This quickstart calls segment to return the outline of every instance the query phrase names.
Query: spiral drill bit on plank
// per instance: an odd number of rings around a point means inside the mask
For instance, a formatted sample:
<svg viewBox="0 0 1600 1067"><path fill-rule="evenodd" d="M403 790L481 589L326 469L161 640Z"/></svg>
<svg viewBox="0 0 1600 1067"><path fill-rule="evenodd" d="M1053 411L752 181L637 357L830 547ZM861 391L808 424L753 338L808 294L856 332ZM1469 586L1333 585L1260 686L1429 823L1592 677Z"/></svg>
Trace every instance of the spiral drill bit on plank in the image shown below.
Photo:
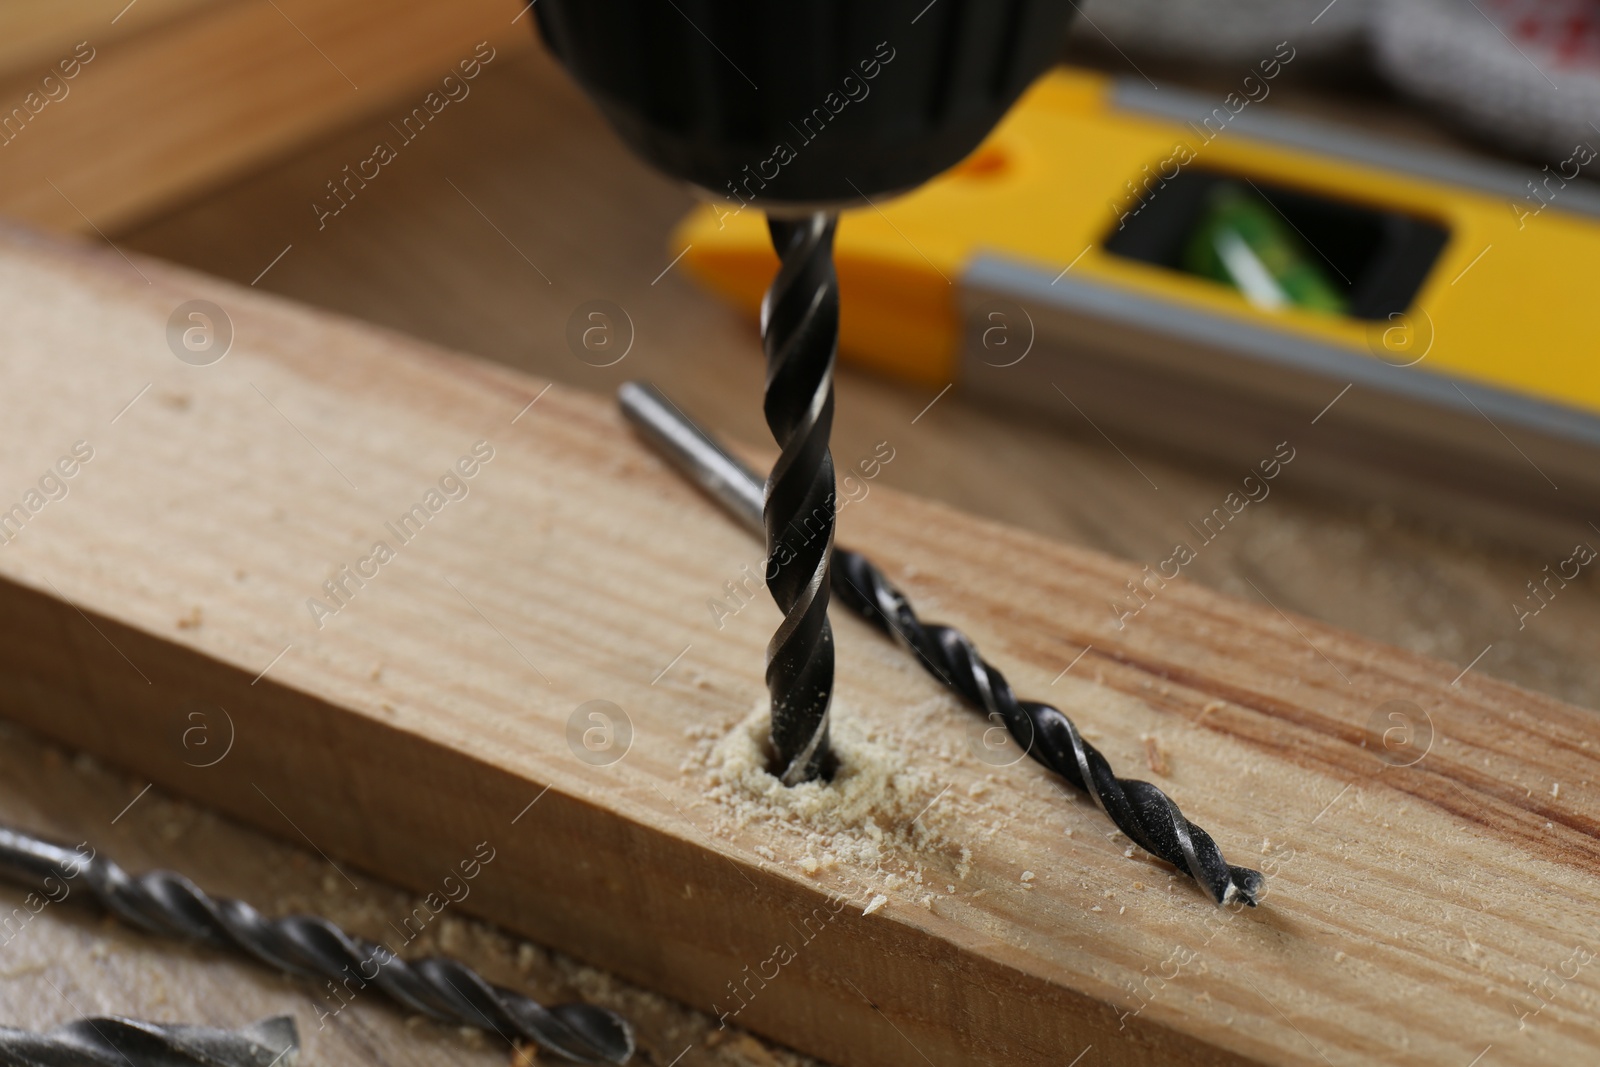
<svg viewBox="0 0 1600 1067"><path fill-rule="evenodd" d="M581 1064L624 1064L632 1057L634 1042L631 1026L617 1014L594 1005L564 1004L547 1009L521 993L491 984L461 962L437 956L407 962L381 944L348 934L326 919L299 914L269 920L244 901L209 896L179 873L157 870L133 877L109 859L76 851L0 826L0 878L54 897L69 880L81 877L99 903L122 920L149 932L243 952L277 969L301 977L354 985L357 990L373 985L403 1007L439 1021L493 1031L508 1041L527 1040L558 1059Z"/></svg>
<svg viewBox="0 0 1600 1067"><path fill-rule="evenodd" d="M836 218L818 212L800 221L772 218L768 227L782 264L762 304L761 323L767 366L764 413L781 451L766 485L764 512L768 588L785 618L767 646L766 680L771 702L771 738L782 783L792 785L831 774L828 729L834 670L833 635L827 615L830 590L828 576L835 521L835 478L829 443L834 403L833 374L838 335L838 289L832 256Z"/></svg>
<svg viewBox="0 0 1600 1067"><path fill-rule="evenodd" d="M0 1026L0 1062L9 1067L293 1067L299 1051L298 1035L292 1016L271 1017L237 1030L199 1026L157 1023L116 1016L80 1018L42 1034Z"/></svg>
<svg viewBox="0 0 1600 1067"><path fill-rule="evenodd" d="M997 716L1025 752L1085 793L1135 844L1190 874L1219 905L1238 899L1254 907L1264 878L1258 871L1227 864L1211 836L1183 816L1177 805L1156 786L1142 780L1117 778L1102 754L1086 741L1065 713L1048 704L1018 699L1002 673L981 657L967 635L948 626L920 621L906 598L875 565L858 553L843 548L835 551L835 583L841 601L918 656L926 669L992 718Z"/></svg>
<svg viewBox="0 0 1600 1067"><path fill-rule="evenodd" d="M991 717L997 717L1028 754L1085 793L1138 846L1192 876L1218 905L1239 901L1255 907L1264 881L1259 871L1227 864L1213 838L1183 816L1177 805L1156 786L1140 780L1117 778L1104 756L1087 742L1063 711L1043 703L1019 700L1001 672L982 658L968 637L951 627L920 621L906 597L866 557L845 548L834 548L831 577L838 600L911 651L929 672ZM762 530L758 477L649 384L630 381L619 390L619 402L628 417L652 446L751 530Z"/></svg>

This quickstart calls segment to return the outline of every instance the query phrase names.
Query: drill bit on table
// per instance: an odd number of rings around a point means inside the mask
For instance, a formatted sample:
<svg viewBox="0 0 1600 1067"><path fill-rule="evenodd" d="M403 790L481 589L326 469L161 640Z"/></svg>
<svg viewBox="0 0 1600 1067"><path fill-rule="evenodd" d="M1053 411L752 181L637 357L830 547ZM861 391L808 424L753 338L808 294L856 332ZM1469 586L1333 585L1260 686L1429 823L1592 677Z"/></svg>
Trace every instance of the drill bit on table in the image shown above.
<svg viewBox="0 0 1600 1067"><path fill-rule="evenodd" d="M827 614L830 590L829 569L836 513L834 469L829 444L834 403L833 372L838 340L838 288L832 255L836 216L817 212L801 220L769 219L769 230L782 264L762 303L761 324L767 364L764 413L781 451L766 486L764 509L768 588L785 618L768 645L766 675L771 704L771 740L776 753L778 775L785 786L832 775L828 733L834 671L833 637Z"/></svg>
<svg viewBox="0 0 1600 1067"><path fill-rule="evenodd" d="M494 1031L509 1041L527 1040L555 1058L582 1064L626 1064L635 1044L630 1024L612 1011L588 1004L563 1004L548 1009L517 991L491 984L464 964L441 956L405 961L381 944L348 934L326 919L300 914L270 920L241 900L210 897L179 873L157 870L133 877L109 859L76 851L0 825L0 878L62 900L68 882L81 877L99 903L122 920L149 932L243 952L275 968L297 976L378 989L405 1008L443 1022Z"/></svg>
<svg viewBox="0 0 1600 1067"><path fill-rule="evenodd" d="M293 1067L299 1051L297 1030L292 1016L270 1017L238 1030L142 1021L117 1016L81 1018L41 1034L0 1026L0 1062L9 1067Z"/></svg>
<svg viewBox="0 0 1600 1067"><path fill-rule="evenodd" d="M1000 671L981 657L968 637L951 627L920 621L906 598L869 559L849 549L833 549L832 583L840 601L911 651L928 671L991 717L996 716L1027 753L1086 794L1135 844L1192 876L1219 905L1239 901L1254 907L1265 879L1257 870L1228 865L1210 834L1186 819L1167 794L1148 782L1117 778L1104 756L1086 741L1065 713L1048 704L1018 699ZM628 417L652 446L749 529L762 530L758 477L649 384L631 381L619 389L619 402Z"/></svg>

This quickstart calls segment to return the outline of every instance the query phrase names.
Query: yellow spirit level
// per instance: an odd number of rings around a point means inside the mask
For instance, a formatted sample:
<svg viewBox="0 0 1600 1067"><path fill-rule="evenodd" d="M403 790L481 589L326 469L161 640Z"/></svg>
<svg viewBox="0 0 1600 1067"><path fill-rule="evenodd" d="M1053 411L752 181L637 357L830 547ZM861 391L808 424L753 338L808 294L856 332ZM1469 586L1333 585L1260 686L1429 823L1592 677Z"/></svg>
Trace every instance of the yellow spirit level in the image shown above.
<svg viewBox="0 0 1600 1067"><path fill-rule="evenodd" d="M1554 526L1569 532L1600 516L1600 359L1596 359L1594 272L1600 261L1600 194L1577 175L1596 155L1586 143L1540 172L1420 149L1278 115L1233 93L1224 101L1062 69L1040 81L977 152L941 178L900 199L866 205L840 222L836 254L842 294L841 353L856 364L936 390L951 382L970 392L1228 460L1252 462L1284 440L1307 443L1296 473L1431 510L1471 511L1501 534L1541 543ZM694 275L754 313L776 265L760 214L732 202L699 207L673 237Z"/></svg>

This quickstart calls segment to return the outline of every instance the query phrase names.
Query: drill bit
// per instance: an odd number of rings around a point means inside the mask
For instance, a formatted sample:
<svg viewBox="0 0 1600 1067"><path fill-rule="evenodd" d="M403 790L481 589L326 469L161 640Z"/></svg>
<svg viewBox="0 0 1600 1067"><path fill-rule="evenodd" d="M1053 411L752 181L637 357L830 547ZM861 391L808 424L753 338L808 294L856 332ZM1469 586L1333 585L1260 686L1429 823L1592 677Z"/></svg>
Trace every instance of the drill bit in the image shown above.
<svg viewBox="0 0 1600 1067"><path fill-rule="evenodd" d="M238 1030L149 1022L116 1016L81 1018L41 1034L0 1026L0 1062L9 1067L293 1067L299 1048L294 1018L286 1015L264 1019Z"/></svg>
<svg viewBox="0 0 1600 1067"><path fill-rule="evenodd" d="M818 212L797 220L770 218L768 227L781 264L761 306L761 327L767 363L764 414L781 451L765 487L764 524L767 552L767 586L785 619L768 644L766 678L771 704L771 737L780 781L790 786L832 773L828 729L834 670L833 637L827 614L830 593L829 570L836 510L834 470L829 446L833 409L833 371L838 339L838 290L832 255L836 216Z"/></svg>
<svg viewBox="0 0 1600 1067"><path fill-rule="evenodd" d="M491 984L464 964L441 956L405 961L381 944L346 933L327 919L300 914L269 920L242 900L210 897L179 873L159 870L133 877L109 859L69 849L0 825L0 878L59 899L66 881L81 876L99 903L122 920L149 932L245 953L279 970L304 978L321 979L360 990L372 984L406 1009L443 1022L495 1031L509 1042L520 1038L565 1061L586 1064L626 1064L635 1047L631 1026L617 1014L594 1005L568 1004L545 1008L519 992Z"/></svg>
<svg viewBox="0 0 1600 1067"><path fill-rule="evenodd" d="M1067 715L1051 705L1018 699L1002 673L982 658L968 637L952 627L920 621L905 596L875 565L858 553L841 548L835 552L835 586L843 602L917 656L928 671L984 711L991 720L998 719L1026 753L1085 793L1133 843L1190 874L1220 906L1236 899L1255 907L1264 877L1257 871L1227 864L1211 836L1184 817L1175 802L1155 785L1141 780L1117 778L1104 756L1085 740Z"/></svg>
<svg viewBox="0 0 1600 1067"><path fill-rule="evenodd" d="M1218 905L1239 901L1255 907L1264 879L1260 872L1227 864L1213 838L1183 816L1176 804L1157 787L1141 780L1117 778L1104 756L1086 741L1065 713L1048 704L1018 699L1001 672L981 657L968 637L953 628L920 620L905 596L867 558L847 548L833 549L832 583L840 601L913 653L928 671L1001 725L1029 755L1087 795L1133 843L1193 877ZM618 391L621 408L651 445L751 530L761 531L758 477L648 383L629 382Z"/></svg>

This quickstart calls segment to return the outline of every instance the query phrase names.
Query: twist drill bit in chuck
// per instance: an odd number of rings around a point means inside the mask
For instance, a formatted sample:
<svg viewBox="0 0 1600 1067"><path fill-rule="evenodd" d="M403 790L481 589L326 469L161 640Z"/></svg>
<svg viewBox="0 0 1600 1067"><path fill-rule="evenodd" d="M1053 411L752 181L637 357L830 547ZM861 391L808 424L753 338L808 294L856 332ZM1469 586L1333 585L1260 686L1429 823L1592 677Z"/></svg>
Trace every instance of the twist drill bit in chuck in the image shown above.
<svg viewBox="0 0 1600 1067"><path fill-rule="evenodd" d="M294 1067L299 1047L295 1022L289 1015L269 1018L238 1030L149 1022L114 1016L81 1018L41 1034L0 1026L0 1062L10 1067Z"/></svg>
<svg viewBox="0 0 1600 1067"><path fill-rule="evenodd" d="M866 557L845 548L834 548L831 578L838 600L914 653L924 668L990 717L996 717L1028 754L1085 793L1134 843L1193 877L1218 905L1239 901L1255 907L1265 879L1258 871L1227 864L1211 835L1188 820L1168 796L1151 783L1116 777L1103 755L1087 742L1063 711L1046 704L1018 699L1001 672L981 657L968 637L953 628L919 620L906 597ZM651 386L633 381L619 390L621 407L649 443L749 528L761 530L759 478Z"/></svg>
<svg viewBox="0 0 1600 1067"><path fill-rule="evenodd" d="M693 5L693 17L650 0L544 0L532 8L541 35L626 142L646 161L727 205L766 211L781 266L762 306L762 333L768 364L764 415L782 451L765 495L768 584L785 620L768 646L767 672L776 773L787 786L829 775L828 718L833 686L833 640L827 617L835 481L828 446L833 400L832 373L838 334L838 289L832 259L835 216L823 207L870 204L872 196L903 193L956 164L974 150L1033 79L1054 62L1075 5L1069 0L943 0L813 0L799 5L710 0ZM882 76L879 87L840 103L840 74L846 87Z"/></svg>
<svg viewBox="0 0 1600 1067"><path fill-rule="evenodd" d="M833 376L838 334L838 290L832 255L836 218L819 212L799 221L772 218L768 226L782 264L762 304L761 325L767 364L764 415L781 451L766 486L764 510L768 587L785 618L768 645L766 679L771 701L771 737L780 781L789 786L831 774L828 729L834 670L833 636L827 615L830 591L829 568L835 521L835 478L829 443L834 403Z"/></svg>
<svg viewBox="0 0 1600 1067"><path fill-rule="evenodd" d="M121 919L148 932L242 952L277 969L301 977L375 987L406 1009L443 1022L495 1031L509 1041L527 1040L555 1058L581 1064L624 1064L635 1050L631 1026L617 1014L594 1005L564 1004L547 1009L521 993L491 984L464 964L441 956L405 961L381 944L348 934L324 918L299 914L270 920L243 901L209 896L180 874L160 870L133 877L109 859L82 853L0 826L0 878L48 894L66 880L82 877L99 904Z"/></svg>

